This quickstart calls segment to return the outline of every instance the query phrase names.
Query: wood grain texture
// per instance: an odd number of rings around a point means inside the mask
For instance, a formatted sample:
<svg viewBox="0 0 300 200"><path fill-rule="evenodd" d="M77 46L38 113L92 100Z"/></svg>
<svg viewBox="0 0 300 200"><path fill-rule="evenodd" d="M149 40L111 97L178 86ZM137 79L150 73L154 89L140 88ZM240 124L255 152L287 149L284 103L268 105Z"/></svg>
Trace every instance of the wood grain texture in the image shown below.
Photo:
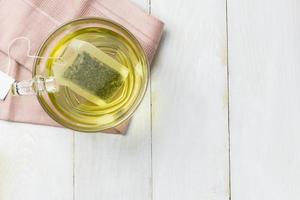
<svg viewBox="0 0 300 200"><path fill-rule="evenodd" d="M183 1L179 0L152 0L152 13L164 21L166 25L166 30L163 41L152 72L152 105L153 129L153 200L178 200L187 199L191 200L208 199L223 200L228 199L229 195L227 124L227 79L226 10L226 0Z"/></svg>
<svg viewBox="0 0 300 200"><path fill-rule="evenodd" d="M151 118L150 87L142 103L132 119L126 135L98 134L84 134L76 133L75 140L75 200L81 200L87 199L92 200L104 199L107 200L150 200L152 192L151 173ZM146 10L148 9L148 1L144 0L136 0L136 2Z"/></svg>
<svg viewBox="0 0 300 200"><path fill-rule="evenodd" d="M277 200L287 199L292 200L299 199L300 193L299 187L300 183L300 158L297 154L300 150L300 93L299 89L300 83L300 42L299 37L300 33L299 14L300 5L298 0L228 0L229 44L230 95L231 148L232 178L232 200L264 200L268 199Z"/></svg>
<svg viewBox="0 0 300 200"><path fill-rule="evenodd" d="M72 136L71 131L64 129L45 126L32 125L0 121L0 200L36 200L40 199L47 200L59 199L68 200L73 200L72 169Z"/></svg>
<svg viewBox="0 0 300 200"><path fill-rule="evenodd" d="M300 159L298 155L300 140L299 132L300 106L300 67L299 12L300 6L298 0L228 0L229 84L230 116L228 116L226 16L226 0L203 0L199 1L185 0L151 0L152 13L162 19L166 24L166 31L152 70L152 78L151 85L142 104L134 116L127 135L93 134L72 133L72 131L44 126L30 125L0 121L0 200L33 200L37 199L90 200L183 200L228 200L230 195L229 182L229 158L228 127L231 133L231 200L297 200L300 195L299 187L300 183ZM149 10L150 0L136 0L145 10Z"/></svg>

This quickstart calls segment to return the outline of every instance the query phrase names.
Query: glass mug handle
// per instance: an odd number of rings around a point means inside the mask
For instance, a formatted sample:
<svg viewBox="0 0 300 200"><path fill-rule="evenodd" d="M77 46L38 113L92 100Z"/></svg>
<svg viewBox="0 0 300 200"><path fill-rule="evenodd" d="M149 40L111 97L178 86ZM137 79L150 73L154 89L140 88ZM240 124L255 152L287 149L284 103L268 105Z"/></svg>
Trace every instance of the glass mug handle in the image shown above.
<svg viewBox="0 0 300 200"><path fill-rule="evenodd" d="M11 87L11 92L13 96L20 96L37 95L45 93L54 93L58 91L59 87L54 77L48 77L46 78L42 76L35 76L34 78L30 80L26 80L17 82L14 82Z"/></svg>

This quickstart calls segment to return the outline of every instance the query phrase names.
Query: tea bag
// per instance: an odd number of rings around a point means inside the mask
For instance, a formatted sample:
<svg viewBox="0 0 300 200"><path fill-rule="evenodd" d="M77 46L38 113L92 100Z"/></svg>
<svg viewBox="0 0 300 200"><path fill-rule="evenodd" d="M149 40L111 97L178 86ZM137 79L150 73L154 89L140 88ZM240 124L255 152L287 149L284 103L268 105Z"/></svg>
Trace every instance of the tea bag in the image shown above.
<svg viewBox="0 0 300 200"><path fill-rule="evenodd" d="M77 39L73 39L69 44L62 54L60 61L55 62L53 68L54 76L58 83L69 88L79 95L93 103L99 105L105 105L111 101L111 100L121 87L128 75L129 71L127 68L105 53L90 43Z"/></svg>

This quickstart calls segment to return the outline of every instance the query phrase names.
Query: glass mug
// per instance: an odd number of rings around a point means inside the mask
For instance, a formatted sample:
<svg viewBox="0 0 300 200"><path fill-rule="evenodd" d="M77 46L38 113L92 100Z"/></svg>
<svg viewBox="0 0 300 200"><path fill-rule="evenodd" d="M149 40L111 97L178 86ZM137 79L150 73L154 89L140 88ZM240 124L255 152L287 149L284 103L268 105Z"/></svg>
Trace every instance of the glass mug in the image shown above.
<svg viewBox="0 0 300 200"><path fill-rule="evenodd" d="M44 42L38 51L33 65L32 80L26 80L13 83L11 91L14 96L36 95L40 104L50 117L63 126L77 131L90 132L95 132L115 127L130 118L140 103L145 93L149 78L149 67L146 56L138 40L128 31L120 25L110 20L99 18L80 18L64 24L55 30ZM69 88L69 87L58 84L53 73L53 65L55 58L68 47L68 44L75 39L87 42L101 50L127 68L129 72L127 77L118 91L118 95L110 102L106 105L101 106L90 102L85 98Z"/></svg>

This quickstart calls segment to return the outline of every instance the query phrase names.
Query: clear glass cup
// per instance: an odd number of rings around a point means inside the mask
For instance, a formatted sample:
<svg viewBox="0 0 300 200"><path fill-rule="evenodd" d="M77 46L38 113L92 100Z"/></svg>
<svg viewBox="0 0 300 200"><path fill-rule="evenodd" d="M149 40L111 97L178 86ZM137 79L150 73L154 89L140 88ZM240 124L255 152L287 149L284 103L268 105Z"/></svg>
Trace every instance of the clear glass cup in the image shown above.
<svg viewBox="0 0 300 200"><path fill-rule="evenodd" d="M130 118L140 103L145 93L149 78L149 67L146 56L138 40L128 31L122 26L110 20L99 18L84 18L73 20L64 24L58 28L51 34L47 38L41 46L37 54L33 67L32 79L14 83L12 89L12 93L19 96L28 95L36 95L40 104L47 113L56 121L63 126L74 130L86 132L95 132L115 127ZM57 48L65 48L71 39L81 39L91 43L95 46L114 58L119 62L130 69L129 76L122 87L122 91L120 97L109 106L103 107L90 103L66 87L61 87L56 81L51 68L51 59L55 54Z"/></svg>

